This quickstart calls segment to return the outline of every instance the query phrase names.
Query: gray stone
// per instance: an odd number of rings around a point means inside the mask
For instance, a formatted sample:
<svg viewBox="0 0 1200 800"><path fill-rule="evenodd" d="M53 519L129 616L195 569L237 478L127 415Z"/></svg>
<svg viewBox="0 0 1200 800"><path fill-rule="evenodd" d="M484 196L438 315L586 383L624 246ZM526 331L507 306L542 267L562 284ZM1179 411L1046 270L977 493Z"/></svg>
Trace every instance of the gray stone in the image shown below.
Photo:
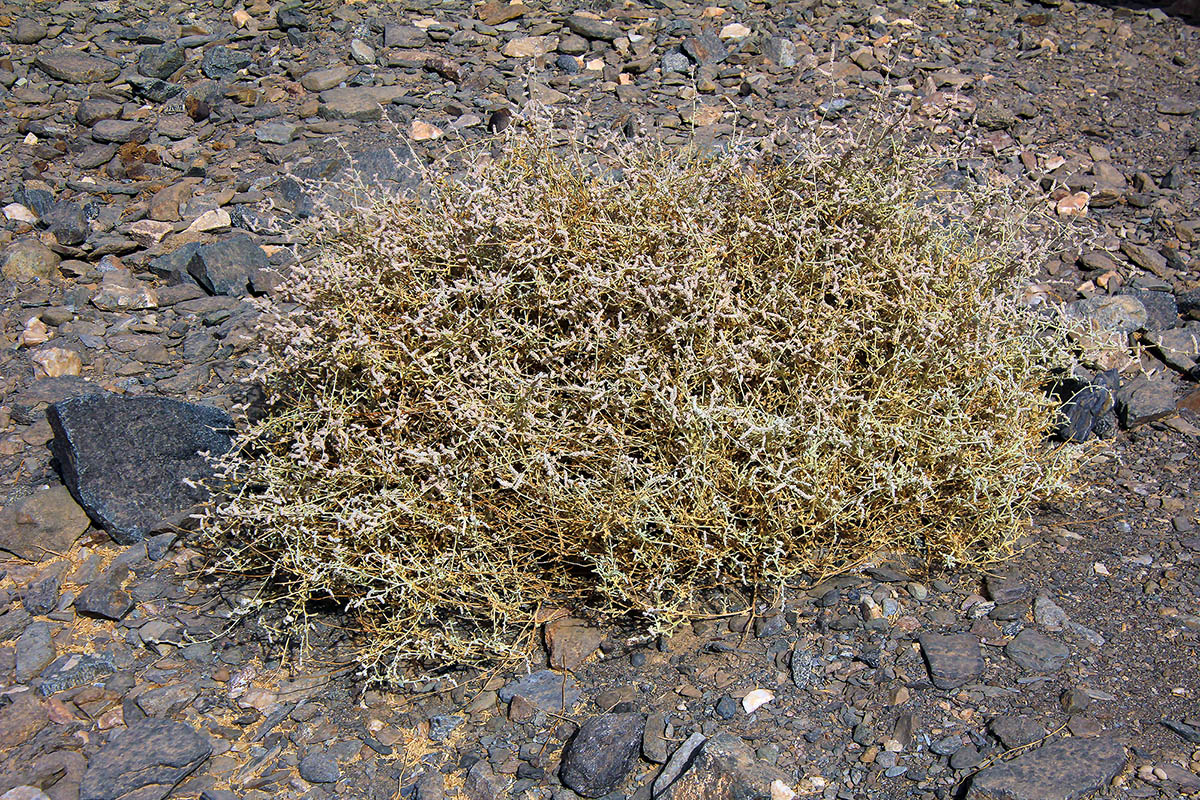
<svg viewBox="0 0 1200 800"><path fill-rule="evenodd" d="M678 51L670 51L663 55L660 63L661 69L664 74L674 72L687 73L691 67L691 63L686 55Z"/></svg>
<svg viewBox="0 0 1200 800"><path fill-rule="evenodd" d="M776 779L787 784L787 776L776 768L755 758L755 754L744 741L728 733L719 733L703 743L691 760L691 764L677 780L660 790L656 779L653 798L666 798L670 800L727 800L732 797L741 800L768 800L772 797L770 787Z"/></svg>
<svg viewBox="0 0 1200 800"><path fill-rule="evenodd" d="M116 78L120 72L120 65L100 57L89 55L75 50L63 48L40 54L34 59L34 65L51 77L69 84L81 84L107 82Z"/></svg>
<svg viewBox="0 0 1200 800"><path fill-rule="evenodd" d="M114 665L106 655L71 653L58 657L51 665L42 671L42 678L37 691L44 697L91 683L114 672Z"/></svg>
<svg viewBox="0 0 1200 800"><path fill-rule="evenodd" d="M642 754L649 761L656 763L665 763L670 754L666 728L668 723L668 713L661 711L653 711L648 715L644 729L642 743Z"/></svg>
<svg viewBox="0 0 1200 800"><path fill-rule="evenodd" d="M1067 442L1084 442L1094 433L1100 437L1115 431L1115 417L1113 413L1115 402L1112 390L1109 386L1099 381L1089 381L1073 377L1069 377L1057 382L1052 393L1061 402L1059 423L1054 432L1056 437ZM1111 377L1114 381L1119 380L1114 371Z"/></svg>
<svg viewBox="0 0 1200 800"><path fill-rule="evenodd" d="M325 750L315 750L309 752L300 760L299 767L300 776L305 780L311 783L334 783L340 778L340 768L335 757Z"/></svg>
<svg viewBox="0 0 1200 800"><path fill-rule="evenodd" d="M161 800L208 758L212 749L208 740L185 723L162 719L147 718L133 722L90 758L80 786L79 800Z"/></svg>
<svg viewBox="0 0 1200 800"><path fill-rule="evenodd" d="M322 92L318 113L323 118L331 120L375 121L382 119L383 113L379 94L374 87L346 87L348 88L332 89Z"/></svg>
<svg viewBox="0 0 1200 800"><path fill-rule="evenodd" d="M1151 331L1161 331L1174 327L1178 322L1179 308L1174 295L1168 291L1141 289L1124 289L1119 294L1134 297L1140 301L1147 312L1146 330Z"/></svg>
<svg viewBox="0 0 1200 800"><path fill-rule="evenodd" d="M64 554L90 526L88 516L63 485L38 489L33 494L15 501L0 511L0 548L28 561L39 561L47 554Z"/></svg>
<svg viewBox="0 0 1200 800"><path fill-rule="evenodd" d="M13 23L12 40L19 44L34 44L45 38L48 32L47 26L43 21L27 18L20 18Z"/></svg>
<svg viewBox="0 0 1200 800"><path fill-rule="evenodd" d="M502 800L508 797L508 781L502 776L496 774L486 760L480 760L469 769L463 783L462 791L469 800Z"/></svg>
<svg viewBox="0 0 1200 800"><path fill-rule="evenodd" d="M384 46L410 49L423 47L427 41L426 32L419 27L402 25L392 23L386 25L384 29Z"/></svg>
<svg viewBox="0 0 1200 800"><path fill-rule="evenodd" d="M138 62L138 72L143 76L165 80L186 63L185 50L173 44L166 44L146 47L139 53Z"/></svg>
<svg viewBox="0 0 1200 800"><path fill-rule="evenodd" d="M146 396L128 397L105 393L73 398L51 405L46 413L55 435L52 446L67 486L91 518L121 544L139 542L162 525L176 525L198 505L208 500L209 490L202 484L213 475L204 453L219 457L231 447L232 419L221 409L159 397Z"/></svg>
<svg viewBox="0 0 1200 800"><path fill-rule="evenodd" d="M201 71L207 77L215 80L229 77L250 65L251 59L246 53L231 49L223 45L217 45L207 50L201 60Z"/></svg>
<svg viewBox="0 0 1200 800"><path fill-rule="evenodd" d="M366 66L374 64L376 60L376 56L374 50L368 45L360 39L353 39L350 44L349 50L352 58L358 64Z"/></svg>
<svg viewBox="0 0 1200 800"><path fill-rule="evenodd" d="M622 31L614 25L608 22L577 14L570 14L566 20L566 26L573 32L588 39L601 40L611 42L623 35Z"/></svg>
<svg viewBox="0 0 1200 800"><path fill-rule="evenodd" d="M1055 740L1035 750L1008 761L997 762L980 771L972 780L966 796L967 800L1073 800L1107 786L1125 766L1125 749L1107 737L1087 738L1072 737Z"/></svg>
<svg viewBox="0 0 1200 800"><path fill-rule="evenodd" d="M796 47L790 40L782 37L771 37L764 45L763 52L765 56L777 65L784 68L793 68L796 64Z"/></svg>
<svg viewBox="0 0 1200 800"><path fill-rule="evenodd" d="M0 270L4 278L18 282L28 282L38 280L55 280L58 276L58 268L61 258L37 239L22 239L8 245L4 250Z"/></svg>
<svg viewBox="0 0 1200 800"><path fill-rule="evenodd" d="M1174 386L1168 380L1140 376L1124 386L1116 394L1116 406L1122 422L1126 427L1132 427L1151 421L1174 411L1176 402Z"/></svg>
<svg viewBox="0 0 1200 800"><path fill-rule="evenodd" d="M351 192L348 187L359 184L364 185L381 194L414 196L420 184L420 173L413 165L411 151L403 146L365 150L348 158L324 159L295 167L291 175L280 182L281 203L292 207L298 217L312 216L322 207L335 211L343 207Z"/></svg>
<svg viewBox="0 0 1200 800"><path fill-rule="evenodd" d="M1167 259L1154 249L1125 240L1121 244L1121 251L1137 266L1152 273L1157 276L1162 277L1167 269Z"/></svg>
<svg viewBox="0 0 1200 800"><path fill-rule="evenodd" d="M565 749L559 775L564 785L584 797L599 797L613 791L629 772L636 760L645 724L642 714L633 713L602 714L585 721Z"/></svg>
<svg viewBox="0 0 1200 800"><path fill-rule="evenodd" d="M687 38L683 41L682 49L697 65L705 65L719 63L725 60L728 55L728 50L716 34L707 30L696 36Z"/></svg>
<svg viewBox="0 0 1200 800"><path fill-rule="evenodd" d="M690 764L694 753L706 742L706 737L698 732L694 732L674 751L655 779L652 785L652 796L657 799L666 791Z"/></svg>
<svg viewBox="0 0 1200 800"><path fill-rule="evenodd" d="M123 109L122 105L112 100L105 98L89 98L82 100L77 108L75 116L77 122L86 127L90 127L101 120L118 118L121 114Z"/></svg>
<svg viewBox="0 0 1200 800"><path fill-rule="evenodd" d="M122 619L132 610L134 603L132 596L123 588L122 584L128 572L128 569L111 569L89 582L88 586L81 591L73 603L78 612L87 616L118 621Z"/></svg>
<svg viewBox="0 0 1200 800"><path fill-rule="evenodd" d="M50 626L44 622L35 622L27 627L17 640L16 655L16 679L18 683L27 684L39 675L56 657L56 649L51 635Z"/></svg>
<svg viewBox="0 0 1200 800"><path fill-rule="evenodd" d="M58 244L69 246L77 246L86 240L90 230L84 211L83 206L75 202L64 201L55 204L44 217L42 221L46 225Z"/></svg>
<svg viewBox="0 0 1200 800"><path fill-rule="evenodd" d="M1030 589L1028 584L1016 577L1009 575L998 575L993 574L985 576L985 588L989 598L998 604L1004 604L1023 599L1028 596Z"/></svg>
<svg viewBox="0 0 1200 800"><path fill-rule="evenodd" d="M255 136L257 140L264 143L284 145L290 143L295 136L298 129L296 124L288 122L268 122L258 126L255 130Z"/></svg>
<svg viewBox="0 0 1200 800"><path fill-rule="evenodd" d="M521 677L509 683L500 689L498 695L503 702L511 702L514 697L519 695L533 705L545 711L560 712L568 710L582 697L573 678L568 673L558 673L551 670L541 670Z"/></svg>
<svg viewBox="0 0 1200 800"><path fill-rule="evenodd" d="M137 121L114 119L102 119L94 124L91 129L91 134L94 139L101 142L122 143L133 142L138 143L146 141L150 133L149 126Z"/></svg>
<svg viewBox="0 0 1200 800"><path fill-rule="evenodd" d="M430 720L429 735L430 740L436 742L444 741L463 721L463 717L454 715L443 715L434 715Z"/></svg>
<svg viewBox="0 0 1200 800"><path fill-rule="evenodd" d="M1070 654L1069 648L1064 644L1035 630L1024 629L1005 646L1005 654L1027 670L1033 672L1055 672L1063 667Z"/></svg>
<svg viewBox="0 0 1200 800"><path fill-rule="evenodd" d="M335 87L352 77L356 72L355 68L343 65L309 72L301 78L301 85L310 92L322 92Z"/></svg>
<svg viewBox="0 0 1200 800"><path fill-rule="evenodd" d="M1147 310L1138 298L1127 295L1089 297L1066 305L1063 310L1065 315L1070 319L1078 320L1087 325L1101 330L1128 333L1145 328L1149 319Z"/></svg>
<svg viewBox="0 0 1200 800"><path fill-rule="evenodd" d="M188 272L199 285L212 294L234 296L243 296L248 293L252 274L257 270L269 268L269 261L265 252L251 235L243 233L234 233L217 242L198 247L187 265Z"/></svg>
<svg viewBox="0 0 1200 800"><path fill-rule="evenodd" d="M1182 327L1148 333L1146 337L1164 363L1176 369L1186 373L1195 369L1200 355L1200 323L1192 323Z"/></svg>
<svg viewBox="0 0 1200 800"><path fill-rule="evenodd" d="M973 634L936 634L927 632L920 635L919 642L934 686L939 689L953 689L977 679L984 671L984 662L980 649L979 641Z"/></svg>
<svg viewBox="0 0 1200 800"><path fill-rule="evenodd" d="M1047 732L1043 726L1033 718L1025 716L1001 716L992 720L989 725L992 732L1008 750L1034 743L1045 736Z"/></svg>
<svg viewBox="0 0 1200 800"><path fill-rule="evenodd" d="M57 607L61 585L61 575L65 570L66 562L59 562L59 566L53 567L24 588L22 599L22 604L26 611L35 616L48 614Z"/></svg>

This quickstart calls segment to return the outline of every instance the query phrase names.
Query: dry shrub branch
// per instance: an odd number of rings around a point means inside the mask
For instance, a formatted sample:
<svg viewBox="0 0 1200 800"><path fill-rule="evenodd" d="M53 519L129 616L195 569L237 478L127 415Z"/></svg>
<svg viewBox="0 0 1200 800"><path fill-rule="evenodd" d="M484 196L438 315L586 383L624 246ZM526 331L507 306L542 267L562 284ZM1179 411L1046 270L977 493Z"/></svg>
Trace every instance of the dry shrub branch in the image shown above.
<svg viewBox="0 0 1200 800"><path fill-rule="evenodd" d="M536 126L509 133L495 158L481 147L458 179L429 175L425 200L391 199L322 220L310 233L322 254L286 284L263 329L269 415L246 430L223 466L232 490L205 523L224 542L230 567L269 571L275 598L290 599L298 628L310 597L333 597L361 619L364 663L394 680L407 660L464 663L521 657L539 605L568 599L607 614L641 613L659 631L684 621L704 586L785 582L806 571L846 568L883 548L921 553L931 561L959 564L1004 556L1027 526L1031 505L1066 490L1073 457L1044 443L1055 413L1040 388L1065 357L1061 338L1036 329L1013 298L1031 260L1030 243L1002 193L984 189L937 198L928 157L913 155L894 138L843 144L820 138L803 157L770 163L743 155L582 144L564 153Z"/></svg>

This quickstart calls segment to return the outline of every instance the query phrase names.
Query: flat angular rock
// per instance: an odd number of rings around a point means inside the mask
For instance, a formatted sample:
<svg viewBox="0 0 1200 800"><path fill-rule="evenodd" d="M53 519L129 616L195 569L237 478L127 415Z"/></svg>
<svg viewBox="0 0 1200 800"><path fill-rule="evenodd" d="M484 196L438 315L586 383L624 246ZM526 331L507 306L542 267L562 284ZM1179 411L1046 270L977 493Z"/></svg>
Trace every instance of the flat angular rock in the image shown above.
<svg viewBox="0 0 1200 800"><path fill-rule="evenodd" d="M607 794L617 787L628 773L636 760L645 724L643 715L635 713L617 713L592 717L584 722L565 750L559 773L562 783L583 797L595 798Z"/></svg>
<svg viewBox="0 0 1200 800"><path fill-rule="evenodd" d="M55 659L56 651L49 625L44 622L37 622L30 625L17 640L16 657L16 678L18 683L27 684L36 677Z"/></svg>
<svg viewBox="0 0 1200 800"><path fill-rule="evenodd" d="M1142 376L1122 387L1116 394L1117 410L1123 424L1127 427L1133 427L1153 420L1174 411L1176 400L1174 387L1169 381L1157 378L1150 378Z"/></svg>
<svg viewBox="0 0 1200 800"><path fill-rule="evenodd" d="M347 66L336 66L326 69L314 70L304 75L301 79L301 85L310 92L322 92L337 86L351 77L355 74L355 68Z"/></svg>
<svg viewBox="0 0 1200 800"><path fill-rule="evenodd" d="M608 41L610 42L622 36L622 31L614 25L608 22L577 14L570 14L566 20L566 26L573 32L588 39Z"/></svg>
<svg viewBox="0 0 1200 800"><path fill-rule="evenodd" d="M1046 735L1047 731L1036 719L1026 716L1001 716L992 720L989 725L990 729L1000 740L1006 748L1011 749L1028 745L1040 739Z"/></svg>
<svg viewBox="0 0 1200 800"><path fill-rule="evenodd" d="M184 50L173 43L146 47L139 53L138 62L138 71L141 75L152 78L161 79L169 78L174 72L184 65L186 59Z"/></svg>
<svg viewBox="0 0 1200 800"><path fill-rule="evenodd" d="M102 655L71 653L59 657L42 671L41 681L38 687L38 695L47 696L94 682L115 672L114 666L108 657Z"/></svg>
<svg viewBox="0 0 1200 800"><path fill-rule="evenodd" d="M654 798L668 800L727 800L732 797L741 800L768 800L772 798L771 785L776 780L786 783L786 776L779 770L762 761L757 760L753 751L744 741L728 733L720 733L705 741L697 750L689 766L676 781L660 789L656 780Z"/></svg>
<svg viewBox="0 0 1200 800"><path fill-rule="evenodd" d="M127 571L119 569L116 574L108 574L98 577L80 592L74 603L75 610L87 616L116 621L123 619L133 608L134 602L130 594L122 588L122 581Z"/></svg>
<svg viewBox="0 0 1200 800"><path fill-rule="evenodd" d="M1005 646L1005 653L1022 667L1032 672L1055 672L1062 668L1070 654L1069 648L1064 644L1032 629L1028 628L1022 631Z"/></svg>
<svg viewBox="0 0 1200 800"><path fill-rule="evenodd" d="M46 554L65 553L83 535L90 523L87 515L64 486L59 485L38 490L31 495L13 502L0 511L0 548L28 561L40 561Z"/></svg>
<svg viewBox="0 0 1200 800"><path fill-rule="evenodd" d="M1189 372L1196 368L1198 359L1200 359L1200 323L1193 323L1185 326L1148 334L1147 339L1155 348L1160 358L1168 365L1183 372Z"/></svg>
<svg viewBox="0 0 1200 800"><path fill-rule="evenodd" d="M1121 243L1120 249L1133 263L1157 276L1162 277L1167 269L1167 260L1158 251L1146 246L1136 244L1127 240Z"/></svg>
<svg viewBox="0 0 1200 800"><path fill-rule="evenodd" d="M221 45L217 45L207 50L201 60L201 71L207 77L215 80L232 76L240 70L249 66L251 62L250 56L244 52Z"/></svg>
<svg viewBox="0 0 1200 800"><path fill-rule="evenodd" d="M162 719L146 718L132 724L89 759L88 767L81 782L79 800L161 800L208 758L212 749L208 740L185 723Z"/></svg>
<svg viewBox="0 0 1200 800"><path fill-rule="evenodd" d="M1109 784L1125 765L1125 752L1120 745L1105 737L1085 739L1072 737L1056 740L1010 761L1001 761L982 770L973 779L966 795L967 800L1071 800L1082 797Z"/></svg>
<svg viewBox="0 0 1200 800"><path fill-rule="evenodd" d="M603 633L581 620L569 617L564 617L545 624L545 637L550 656L550 666L559 669L574 670L598 649L603 639Z"/></svg>
<svg viewBox="0 0 1200 800"><path fill-rule="evenodd" d="M19 44L33 44L45 38L48 32L46 24L40 20L21 18L16 21L13 27L12 36L13 41Z"/></svg>
<svg viewBox="0 0 1200 800"><path fill-rule="evenodd" d="M945 634L924 633L919 638L922 653L926 661L933 684L937 689L950 689L959 687L978 678L984 672L984 663L978 639L973 634Z"/></svg>
<svg viewBox="0 0 1200 800"><path fill-rule="evenodd" d="M163 524L176 524L191 510L208 499L209 492L201 483L211 477L211 469L203 453L222 455L231 447L232 419L221 409L159 397L146 396L130 397L104 393L68 399L54 404L46 412L55 437L51 445L67 486L91 518L121 544L139 542Z"/></svg>
<svg viewBox="0 0 1200 800"><path fill-rule="evenodd" d="M705 31L697 36L689 37L683 41L682 49L696 64L701 65L720 63L728 56L728 50L718 36L710 31Z"/></svg>
<svg viewBox="0 0 1200 800"><path fill-rule="evenodd" d="M538 708L548 711L560 712L573 706L582 697L573 678L569 675L548 670L540 670L512 681L500 689L498 695L503 702L511 702L514 696L520 696Z"/></svg>
<svg viewBox="0 0 1200 800"><path fill-rule="evenodd" d="M1143 305L1148 315L1146 329L1151 332L1162 331L1173 327L1178 323L1179 308L1175 297L1171 292L1165 291L1141 289L1123 289L1120 294L1137 298Z"/></svg>
<svg viewBox="0 0 1200 800"><path fill-rule="evenodd" d="M427 33L419 27L389 23L384 27L384 46L410 49L423 47L427 41Z"/></svg>
<svg viewBox="0 0 1200 800"><path fill-rule="evenodd" d="M69 49L58 49L50 52L39 54L34 61L35 66L51 77L69 84L81 84L107 82L116 78L120 72L120 66L112 61Z"/></svg>
<svg viewBox="0 0 1200 800"><path fill-rule="evenodd" d="M122 143L132 142L139 143L146 141L150 133L149 127L142 123L130 120L105 119L97 122L92 126L91 134L94 139L101 142Z"/></svg>
<svg viewBox="0 0 1200 800"><path fill-rule="evenodd" d="M187 266L189 274L207 291L215 295L243 296L248 293L251 276L256 270L268 268L269 262L266 254L251 235L242 233L228 236L217 242L197 248Z"/></svg>
<svg viewBox="0 0 1200 800"><path fill-rule="evenodd" d="M1077 320L1094 329L1127 333L1142 329L1147 325L1149 317L1146 308L1138 298L1127 295L1116 295L1087 298L1067 304L1063 310L1068 318Z"/></svg>

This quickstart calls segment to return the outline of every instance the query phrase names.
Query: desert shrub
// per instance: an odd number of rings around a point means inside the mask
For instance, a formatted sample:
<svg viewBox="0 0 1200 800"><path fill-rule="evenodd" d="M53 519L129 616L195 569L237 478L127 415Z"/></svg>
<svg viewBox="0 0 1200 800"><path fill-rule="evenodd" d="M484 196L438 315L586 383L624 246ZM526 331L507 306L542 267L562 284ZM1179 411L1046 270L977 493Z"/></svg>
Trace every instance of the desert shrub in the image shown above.
<svg viewBox="0 0 1200 800"><path fill-rule="evenodd" d="M223 466L229 493L204 524L224 545L229 567L265 571L272 597L291 601L291 621L302 631L307 600L330 597L358 616L364 663L395 679L406 661L474 663L522 656L541 607L566 602L607 614L637 614L657 631L684 621L707 586L781 585L806 572L848 568L885 547L952 564L1004 556L1027 526L1031 505L1066 488L1072 456L1044 442L1055 412L1039 388L1064 356L1060 338L1034 327L1013 296L1032 258L1020 221L987 189L938 196L934 163L891 138L841 144L821 138L792 158L595 144L556 149L546 131L514 128L503 141L474 151L457 177L429 173L423 199L390 198L324 219L307 232L319 254L283 286L262 327L268 415L245 430Z"/></svg>

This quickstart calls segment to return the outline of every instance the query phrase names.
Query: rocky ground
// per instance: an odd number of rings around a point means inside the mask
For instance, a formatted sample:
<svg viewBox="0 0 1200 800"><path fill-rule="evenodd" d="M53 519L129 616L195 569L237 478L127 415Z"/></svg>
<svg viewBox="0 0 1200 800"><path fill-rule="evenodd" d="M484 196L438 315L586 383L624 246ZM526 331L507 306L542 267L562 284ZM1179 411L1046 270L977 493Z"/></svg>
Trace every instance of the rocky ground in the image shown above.
<svg viewBox="0 0 1200 800"><path fill-rule="evenodd" d="M1200 538L1197 530L1200 292L1198 182L1200 28L1161 9L1072 2L729 2L708 7L668 0L575 6L491 2L185 3L70 1L0 6L0 141L4 226L0 233L0 504L0 798L501 798L966 798L1173 797L1200 792ZM195 501L196 451L223 446L207 432L254 398L243 381L254 355L252 296L268 294L297 254L275 221L311 212L318 181L355 171L369 187L412 188L415 166L503 126L531 100L581 113L590 127L679 143L802 131L819 118L853 120L879 97L904 103L933 138L974 143L945 182L982 180L1032 187L1076 232L1074 248L1054 254L1028 300L1062 302L1085 327L1070 437L1097 443L1081 499L1042 512L1024 552L996 574L952 570L929 575L901 558L822 582L772 608L722 605L671 639L652 641L565 615L550 621L521 671L452 674L397 691L368 690L352 670L349 636L330 615L314 658L300 665L270 635L268 618L241 615L256 586L203 574L203 559L169 516Z"/></svg>

